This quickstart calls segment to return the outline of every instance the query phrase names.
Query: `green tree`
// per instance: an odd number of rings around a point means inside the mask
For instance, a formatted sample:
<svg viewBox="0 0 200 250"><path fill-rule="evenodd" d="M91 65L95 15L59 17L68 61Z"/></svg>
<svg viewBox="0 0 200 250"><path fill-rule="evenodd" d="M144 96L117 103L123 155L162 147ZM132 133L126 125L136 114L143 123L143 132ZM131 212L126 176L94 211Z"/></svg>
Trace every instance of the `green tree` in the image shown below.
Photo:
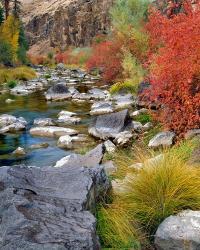
<svg viewBox="0 0 200 250"><path fill-rule="evenodd" d="M24 28L22 22L20 22L19 34L19 38L18 43L19 43L19 47L17 52L18 58L23 64L26 64L27 63L27 59L26 52L28 49L29 48L27 40L25 35Z"/></svg>
<svg viewBox="0 0 200 250"><path fill-rule="evenodd" d="M1 40L0 43L0 64L9 65L13 64L12 63L13 58L13 54L11 45L7 42Z"/></svg>

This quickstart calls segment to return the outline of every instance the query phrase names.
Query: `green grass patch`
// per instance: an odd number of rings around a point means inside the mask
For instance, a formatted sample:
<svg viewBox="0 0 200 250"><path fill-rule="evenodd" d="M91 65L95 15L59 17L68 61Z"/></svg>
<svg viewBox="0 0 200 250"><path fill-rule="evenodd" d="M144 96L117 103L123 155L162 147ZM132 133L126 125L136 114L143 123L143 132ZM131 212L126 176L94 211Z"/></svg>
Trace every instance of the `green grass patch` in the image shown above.
<svg viewBox="0 0 200 250"><path fill-rule="evenodd" d="M137 121L142 123L143 125L149 122L152 122L152 118L150 114L141 114L139 115L135 117L134 116L134 121Z"/></svg>

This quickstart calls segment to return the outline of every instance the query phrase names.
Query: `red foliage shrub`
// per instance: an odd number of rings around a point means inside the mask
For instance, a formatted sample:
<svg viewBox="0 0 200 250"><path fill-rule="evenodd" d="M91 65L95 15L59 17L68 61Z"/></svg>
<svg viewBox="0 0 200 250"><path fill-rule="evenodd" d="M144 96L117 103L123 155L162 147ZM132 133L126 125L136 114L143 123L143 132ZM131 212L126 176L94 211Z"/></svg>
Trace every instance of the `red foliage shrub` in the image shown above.
<svg viewBox="0 0 200 250"><path fill-rule="evenodd" d="M103 72L103 79L106 81L111 82L119 78L122 71L121 61L122 57L121 48L122 46L120 42L116 41L106 41L93 45L93 51L92 55L88 61L86 65L87 69L90 70L94 68L98 68L102 70Z"/></svg>
<svg viewBox="0 0 200 250"><path fill-rule="evenodd" d="M177 132L180 136L189 129L200 127L200 44L199 40L200 36L200 11L197 4L195 9L187 5L187 13L181 13L170 18L162 15L157 11L153 10L149 17L149 23L146 25L151 37L151 43L152 49L150 77L152 86L154 91L154 98L159 98L159 99L163 105L159 119L169 129Z"/></svg>
<svg viewBox="0 0 200 250"><path fill-rule="evenodd" d="M56 54L55 59L56 63L66 63L68 57L67 53L63 52L60 52Z"/></svg>

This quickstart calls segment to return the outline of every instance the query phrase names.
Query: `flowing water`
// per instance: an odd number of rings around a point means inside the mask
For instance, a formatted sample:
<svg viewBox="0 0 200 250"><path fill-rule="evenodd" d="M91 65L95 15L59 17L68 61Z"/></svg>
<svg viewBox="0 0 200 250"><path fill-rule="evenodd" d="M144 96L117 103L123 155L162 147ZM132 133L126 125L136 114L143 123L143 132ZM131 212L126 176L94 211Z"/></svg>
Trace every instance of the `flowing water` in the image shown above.
<svg viewBox="0 0 200 250"><path fill-rule="evenodd" d="M71 152L60 149L56 146L57 140L53 138L33 137L29 134L29 130L32 125L35 118L56 118L58 114L61 110L65 110L77 113L78 117L82 118L81 123L77 125L71 126L76 129L81 133L87 133L88 126L91 118L89 114L91 104L87 103L76 103L71 101L61 102L46 102L43 92L38 92L27 96L13 96L9 94L5 94L0 96L0 114L10 114L18 117L22 116L27 120L28 124L26 131L18 133L12 134L0 135L0 166L6 166L20 164L24 164L28 166L49 166L55 164L57 160L71 153ZM25 148L27 154L21 157L17 157L12 153L18 146ZM30 150L30 146L34 144L43 143L43 142L48 143L50 147L46 148ZM5 103L5 100L9 98L15 100L15 101L9 104ZM84 86L82 91L85 91ZM79 90L81 91L81 86Z"/></svg>

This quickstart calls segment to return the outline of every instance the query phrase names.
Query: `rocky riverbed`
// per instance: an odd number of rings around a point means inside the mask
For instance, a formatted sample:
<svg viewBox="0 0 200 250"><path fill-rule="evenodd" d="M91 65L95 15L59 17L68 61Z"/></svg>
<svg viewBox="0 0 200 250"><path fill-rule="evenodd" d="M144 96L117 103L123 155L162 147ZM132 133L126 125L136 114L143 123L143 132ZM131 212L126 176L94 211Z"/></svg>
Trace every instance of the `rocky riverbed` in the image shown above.
<svg viewBox="0 0 200 250"><path fill-rule="evenodd" d="M123 180L114 179L111 183L108 176L116 171L116 166L110 161L102 163L105 152L114 153L117 147L124 147L128 145L152 128L153 124L148 122L142 124L135 119L138 115L148 113L147 109L141 107L137 97L124 93L111 96L108 90L109 86L102 83L100 77L91 75L80 69L69 70L61 64L55 69L50 69L43 67L36 68L38 78L27 82L22 82L12 89L2 86L0 100L0 215L0 248L4 250L17 249L31 250L36 249L70 249L74 250L85 249L100 249L100 244L96 229L96 223L95 212L98 201L105 197L112 187L114 193L118 194L126 192L126 184L131 176L127 175ZM166 131L156 134L149 142L149 147L156 148L161 146L168 147L175 143L176 136L174 132ZM167 235L173 234L168 228L168 220L161 225L156 235L155 243L158 249L169 249L161 247L168 243L168 239L163 237L164 229ZM189 139L200 134L200 129L195 129L187 132L184 138ZM161 161L165 155L161 154L149 160L152 164ZM132 167L138 171L143 168L143 163L135 163ZM176 239L171 244L173 249Z"/></svg>
<svg viewBox="0 0 200 250"><path fill-rule="evenodd" d="M136 103L136 99L128 94L124 94L111 96L108 91L108 86L102 83L99 76L94 76L87 73L83 70L77 69L71 70L66 68L61 64L55 69L49 69L44 67L40 67L36 69L39 78L26 82L22 82L10 90L5 88L1 88L0 105L0 165L6 165L25 164L29 166L53 166L61 158L72 153L72 151L79 149L90 148L98 144L100 139L104 140L109 139L113 140L116 145L120 144L123 145L136 136L135 132L141 131L143 128L142 124L132 121L129 114L134 110ZM23 154L18 150L18 146L23 149Z"/></svg>

